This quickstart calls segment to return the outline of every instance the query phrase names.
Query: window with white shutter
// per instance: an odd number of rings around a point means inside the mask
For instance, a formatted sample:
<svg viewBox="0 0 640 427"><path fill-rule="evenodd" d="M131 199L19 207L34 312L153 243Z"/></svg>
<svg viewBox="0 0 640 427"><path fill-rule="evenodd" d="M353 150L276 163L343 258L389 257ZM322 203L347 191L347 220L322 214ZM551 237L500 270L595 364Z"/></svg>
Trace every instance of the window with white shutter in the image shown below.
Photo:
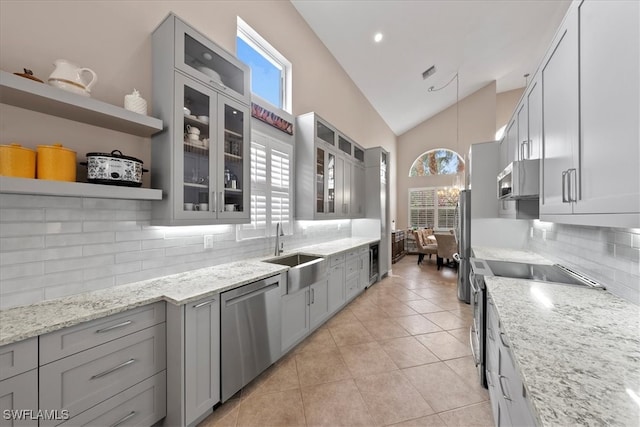
<svg viewBox="0 0 640 427"><path fill-rule="evenodd" d="M291 165L293 150L291 145L261 133L253 130L251 146L251 223L238 226L238 240L270 236L275 234L276 222L282 223L285 234L292 234L292 221L291 198L292 190Z"/></svg>
<svg viewBox="0 0 640 427"><path fill-rule="evenodd" d="M425 188L409 189L409 215L408 222L410 228L431 228L448 229L455 228L456 224L456 218L455 216L459 193L451 187L434 187L430 188Z"/></svg>

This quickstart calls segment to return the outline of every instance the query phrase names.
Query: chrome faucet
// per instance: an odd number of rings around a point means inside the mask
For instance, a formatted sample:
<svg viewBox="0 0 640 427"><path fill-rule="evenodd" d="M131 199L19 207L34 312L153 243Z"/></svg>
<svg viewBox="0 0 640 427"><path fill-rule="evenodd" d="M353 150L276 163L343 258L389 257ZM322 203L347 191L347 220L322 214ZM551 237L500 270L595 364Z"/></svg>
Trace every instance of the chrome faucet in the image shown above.
<svg viewBox="0 0 640 427"><path fill-rule="evenodd" d="M284 247L284 243L280 243L280 237L285 235L284 234L283 229L281 224L279 221L276 225L276 231L275 250L274 255L279 256L284 250L283 245Z"/></svg>

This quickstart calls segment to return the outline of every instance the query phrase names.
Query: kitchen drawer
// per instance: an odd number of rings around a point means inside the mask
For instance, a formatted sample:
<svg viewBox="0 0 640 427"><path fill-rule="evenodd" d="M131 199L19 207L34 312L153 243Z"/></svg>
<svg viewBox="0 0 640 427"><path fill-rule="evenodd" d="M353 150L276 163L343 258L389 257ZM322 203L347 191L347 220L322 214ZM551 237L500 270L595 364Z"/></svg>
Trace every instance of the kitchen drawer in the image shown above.
<svg viewBox="0 0 640 427"><path fill-rule="evenodd" d="M38 409L38 376L37 369L33 369L28 371L4 380L0 382L0 426L5 427L9 427L38 426L38 420L31 420L30 414L26 414L26 418L13 420L9 420L5 419L5 411L18 410L32 410L35 417Z"/></svg>
<svg viewBox="0 0 640 427"><path fill-rule="evenodd" d="M60 425L65 427L78 426L117 426L121 427L130 426L148 427L160 420L166 415L166 371L163 371L133 386L76 416Z"/></svg>
<svg viewBox="0 0 640 427"><path fill-rule="evenodd" d="M358 286L359 276L354 277L346 280L346 299L348 300L355 296L358 292L359 288Z"/></svg>
<svg viewBox="0 0 640 427"><path fill-rule="evenodd" d="M141 330L165 321L165 307L164 302L157 302L110 316L84 323L47 334L40 337L40 366L62 358Z"/></svg>
<svg viewBox="0 0 640 427"><path fill-rule="evenodd" d="M342 263L344 263L345 259L345 255L344 253L340 253L340 254L331 255L329 258L329 267L333 267Z"/></svg>
<svg viewBox="0 0 640 427"><path fill-rule="evenodd" d="M345 274L347 279L354 275L355 275L359 274L360 258L356 256L356 257L351 259L347 259L346 264Z"/></svg>
<svg viewBox="0 0 640 427"><path fill-rule="evenodd" d="M357 249L353 249L346 252L346 259L347 261L350 259L358 256L358 251Z"/></svg>
<svg viewBox="0 0 640 427"><path fill-rule="evenodd" d="M67 409L71 417L75 416L110 397L157 373L166 368L166 344L165 323L157 325L59 360L40 367L39 389L40 407L48 409Z"/></svg>
<svg viewBox="0 0 640 427"><path fill-rule="evenodd" d="M29 339L0 347L0 381L38 367L38 338L34 337Z"/></svg>

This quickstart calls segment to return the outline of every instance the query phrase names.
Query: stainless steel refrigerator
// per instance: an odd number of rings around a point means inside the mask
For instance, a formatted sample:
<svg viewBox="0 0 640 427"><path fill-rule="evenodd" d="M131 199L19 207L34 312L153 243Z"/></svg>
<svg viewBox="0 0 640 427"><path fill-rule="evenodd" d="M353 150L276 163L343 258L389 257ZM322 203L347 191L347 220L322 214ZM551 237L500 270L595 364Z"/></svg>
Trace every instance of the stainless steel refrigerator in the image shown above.
<svg viewBox="0 0 640 427"><path fill-rule="evenodd" d="M458 248L459 260L457 293L459 301L463 301L470 304L470 286L469 279L471 251L471 190L461 190L457 210L457 226Z"/></svg>

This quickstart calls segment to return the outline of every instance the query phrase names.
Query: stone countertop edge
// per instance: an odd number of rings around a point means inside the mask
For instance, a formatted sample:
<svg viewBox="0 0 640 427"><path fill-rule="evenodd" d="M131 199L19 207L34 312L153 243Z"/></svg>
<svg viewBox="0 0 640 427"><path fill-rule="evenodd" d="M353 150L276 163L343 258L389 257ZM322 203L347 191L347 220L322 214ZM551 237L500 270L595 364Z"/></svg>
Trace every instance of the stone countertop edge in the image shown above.
<svg viewBox="0 0 640 427"><path fill-rule="evenodd" d="M507 248L483 246L473 246L472 248L475 258L486 260L491 260L539 264L553 264L555 263L539 254L527 250Z"/></svg>
<svg viewBox="0 0 640 427"><path fill-rule="evenodd" d="M636 425L640 417L640 408L628 393L627 388L640 394L640 308L635 305L605 291L543 282L489 276L485 281L505 331L519 372L527 390L532 411L539 425Z"/></svg>
<svg viewBox="0 0 640 427"><path fill-rule="evenodd" d="M130 309L160 301L166 301L175 305L182 305L213 296L225 291L287 271L290 267L263 262L275 256L267 256L223 264L117 286L23 306L0 310L0 346L9 344L92 320L119 313ZM325 257L378 241L380 239L357 238L346 238L337 241L303 247L286 252L282 256L295 253L302 253Z"/></svg>

